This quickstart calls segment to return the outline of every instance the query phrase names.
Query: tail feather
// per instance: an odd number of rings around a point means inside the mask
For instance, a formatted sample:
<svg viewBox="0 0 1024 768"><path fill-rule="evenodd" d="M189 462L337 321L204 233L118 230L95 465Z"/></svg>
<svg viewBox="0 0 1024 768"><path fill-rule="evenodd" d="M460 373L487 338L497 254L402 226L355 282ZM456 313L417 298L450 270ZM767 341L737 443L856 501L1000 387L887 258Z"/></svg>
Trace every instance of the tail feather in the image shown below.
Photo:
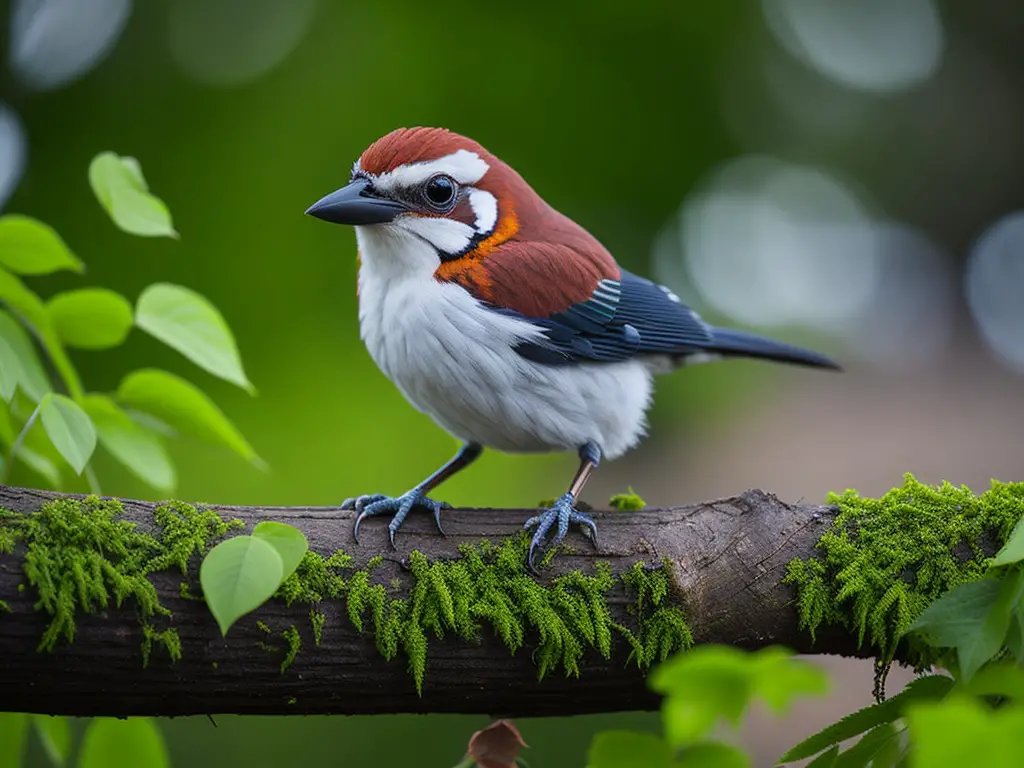
<svg viewBox="0 0 1024 768"><path fill-rule="evenodd" d="M814 351L777 341L748 332L725 328L713 327L712 338L707 350L724 356L756 358L812 367L841 370L840 365L827 356Z"/></svg>

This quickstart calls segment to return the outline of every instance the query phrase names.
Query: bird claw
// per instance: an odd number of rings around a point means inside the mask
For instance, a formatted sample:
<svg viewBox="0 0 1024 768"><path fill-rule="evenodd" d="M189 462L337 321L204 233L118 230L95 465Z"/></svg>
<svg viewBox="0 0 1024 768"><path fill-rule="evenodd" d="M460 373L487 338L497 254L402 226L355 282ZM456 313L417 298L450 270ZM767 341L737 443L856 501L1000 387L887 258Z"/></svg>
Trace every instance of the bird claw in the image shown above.
<svg viewBox="0 0 1024 768"><path fill-rule="evenodd" d="M422 490L413 489L397 497L389 497L382 494L371 494L344 499L340 508L353 510L358 513L354 522L353 536L357 544L360 524L365 518L390 513L394 514L388 526L389 539L392 548L396 548L394 538L409 512L416 506L432 512L437 527L442 536L446 535L440 523L440 514L443 509L451 509L451 504L430 499Z"/></svg>
<svg viewBox="0 0 1024 768"><path fill-rule="evenodd" d="M531 573L538 574L534 564L534 557L536 549L545 545L544 539L557 522L557 530L554 537L547 545L555 547L564 539L571 523L575 523L588 529L593 543L597 545L597 529L596 524L591 517L576 510L574 497L569 493L565 493L549 508L526 521L523 528L528 531L536 527L528 552L527 567Z"/></svg>

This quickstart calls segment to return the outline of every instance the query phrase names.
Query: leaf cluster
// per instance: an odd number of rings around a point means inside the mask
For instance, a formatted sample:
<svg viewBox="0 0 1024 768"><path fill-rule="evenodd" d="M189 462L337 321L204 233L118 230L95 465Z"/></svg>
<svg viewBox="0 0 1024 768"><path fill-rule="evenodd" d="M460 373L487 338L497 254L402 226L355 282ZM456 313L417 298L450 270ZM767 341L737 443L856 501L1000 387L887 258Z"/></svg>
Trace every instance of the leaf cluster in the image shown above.
<svg viewBox="0 0 1024 768"><path fill-rule="evenodd" d="M50 226L26 215L0 215L0 447L0 481L6 481L17 461L50 487L61 487L66 469L85 477L91 491L99 494L99 482L90 464L98 444L140 479L164 494L174 491L177 473L164 445L167 437L188 436L225 447L260 467L263 463L239 431L199 387L170 372L147 368L127 373L114 393L89 392L81 380L68 350L105 350L124 344L134 327L165 343L204 370L256 394L245 373L233 335L223 317L207 298L183 286L158 282L142 290L134 305L119 293L92 285L56 293L45 301L22 281L64 270L84 274L84 264ZM89 167L89 180L99 202L119 228L135 235L178 237L164 203L150 193L137 160L107 152L98 155Z"/></svg>
<svg viewBox="0 0 1024 768"><path fill-rule="evenodd" d="M50 764L58 768L133 768L140 765L149 768L170 768L171 762L164 738L155 720L148 717L135 717L123 720L114 718L98 717L90 719L77 746L70 718L20 713L0 713L0 766L21 766L22 756L30 739L34 739L40 745Z"/></svg>
<svg viewBox="0 0 1024 768"><path fill-rule="evenodd" d="M649 687L664 696L661 709L664 736L616 731L601 733L593 741L588 758L588 768L621 768L636 765L676 768L695 766L718 766L744 768L751 765L750 758L741 750L712 736L722 722L736 728L753 702L759 702L778 714L786 713L794 700L802 696L825 694L828 681L824 672L810 663L792 658L791 652L780 647L771 647L751 653L727 646L705 645L677 654L657 667L648 678Z"/></svg>

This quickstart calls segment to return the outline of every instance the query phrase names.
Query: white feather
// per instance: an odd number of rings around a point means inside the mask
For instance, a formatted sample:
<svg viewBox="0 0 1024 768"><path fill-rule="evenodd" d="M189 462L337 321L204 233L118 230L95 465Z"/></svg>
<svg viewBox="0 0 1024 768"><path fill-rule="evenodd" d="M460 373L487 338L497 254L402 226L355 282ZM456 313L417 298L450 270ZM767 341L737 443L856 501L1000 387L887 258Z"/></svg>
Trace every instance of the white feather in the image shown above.
<svg viewBox="0 0 1024 768"><path fill-rule="evenodd" d="M489 234L494 230L498 217L497 199L489 192L471 187L468 191L468 198L475 217L475 229L477 233L482 235Z"/></svg>
<svg viewBox="0 0 1024 768"><path fill-rule="evenodd" d="M387 193L399 189L408 189L424 182L435 174L442 173L450 176L458 183L464 185L472 185L481 179L489 169L489 165L475 153L464 149L455 152L432 161L402 165L389 172L380 174L374 178L374 186L381 191Z"/></svg>
<svg viewBox="0 0 1024 768"><path fill-rule="evenodd" d="M427 241L437 249L447 254L454 254L462 252L468 247L475 232L473 228L457 220L424 216L403 215L394 220L393 226L403 229Z"/></svg>
<svg viewBox="0 0 1024 768"><path fill-rule="evenodd" d="M573 450L592 440L607 458L615 458L634 446L645 433L645 414L651 398L652 374L645 364L638 362L549 367L523 358L512 349L519 340L537 338L542 331L530 323L487 310L458 284L437 282L432 275L440 262L435 252L425 241L402 229L389 226L356 227L362 262L359 278L360 325L362 338L375 362L413 406L431 416L445 430L460 439L509 452L539 452Z"/></svg>

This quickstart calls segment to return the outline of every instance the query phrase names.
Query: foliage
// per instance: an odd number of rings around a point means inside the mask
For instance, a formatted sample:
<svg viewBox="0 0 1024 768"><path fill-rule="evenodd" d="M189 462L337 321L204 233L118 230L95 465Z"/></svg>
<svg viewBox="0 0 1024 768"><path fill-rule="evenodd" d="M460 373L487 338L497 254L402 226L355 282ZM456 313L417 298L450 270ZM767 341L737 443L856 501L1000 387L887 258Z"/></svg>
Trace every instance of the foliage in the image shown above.
<svg viewBox="0 0 1024 768"><path fill-rule="evenodd" d="M664 696L661 710L664 736L615 731L598 734L593 741L588 758L588 768L625 768L638 765L672 768L695 766L702 767L745 768L752 764L744 751L712 737L722 720L735 728L754 701L759 701L775 713L785 714L794 699L808 695L822 695L828 689L825 673L807 662L792 658L791 652L780 647L771 647L751 653L727 646L705 645L678 654L655 669L648 679L648 687Z"/></svg>
<svg viewBox="0 0 1024 768"><path fill-rule="evenodd" d="M111 718L94 718L84 734L76 768L136 768L141 765L150 768L169 768L170 762L162 735L156 723L149 717L137 717L125 720L119 720Z"/></svg>
<svg viewBox="0 0 1024 768"><path fill-rule="evenodd" d="M218 544L203 559L199 573L204 597L224 636L232 624L243 615L257 608L274 595L284 580L294 572L308 549L308 543L304 534L293 526L271 521L264 521L255 526L251 536L236 536Z"/></svg>
<svg viewBox="0 0 1024 768"><path fill-rule="evenodd" d="M162 201L150 193L139 164L135 158L118 156L111 152L103 152L92 160L88 173L89 181L95 195L116 225L125 232L141 236L165 236L177 238L178 234L173 228L169 211Z"/></svg>
<svg viewBox="0 0 1024 768"><path fill-rule="evenodd" d="M967 488L945 483L938 487L926 486L907 473L903 484L879 499L866 499L851 491L828 498L840 510L831 528L821 536L817 546L821 557L791 561L785 582L796 586L801 626L814 635L819 627L838 624L857 633L859 642L869 641L885 665L893 659L900 640L928 605L953 587L982 578L988 565L985 544L1002 545L1024 513L1024 483L993 483L990 489L978 497ZM934 647L911 640L907 651L909 660L921 669L938 660Z"/></svg>
<svg viewBox="0 0 1024 768"><path fill-rule="evenodd" d="M98 717L89 720L77 750L77 760L71 761L75 750L74 737L70 719L66 717L15 713L0 713L0 766L11 767L19 766L30 735L34 734L50 764L58 768L138 768L169 768L170 762L164 739L155 721L148 717L134 717L126 720Z"/></svg>
<svg viewBox="0 0 1024 768"><path fill-rule="evenodd" d="M92 492L99 493L99 482L90 465L97 443L139 478L162 492L172 492L177 478L163 444L166 436L186 435L227 447L259 467L262 461L229 420L199 388L181 378L160 370L146 369L127 374L113 396L87 391L66 349L101 350L122 345L135 326L169 345L205 370L256 394L243 369L235 340L223 317L206 298L182 286L159 282L143 290L135 307L119 293L98 287L77 288L55 294L45 302L17 276L34 277L65 270L81 274L85 265L49 225L19 213L0 216L0 334L0 443L7 453L0 465L0 480L6 482L18 461L50 487L62 487L65 469L84 476ZM137 161L107 152L97 156L89 167L89 179L99 201L120 228L133 234L177 236L165 205L150 193ZM57 378L52 381L38 353L47 356Z"/></svg>
<svg viewBox="0 0 1024 768"><path fill-rule="evenodd" d="M71 728L68 719L63 717L40 715L32 715L32 722L36 733L51 763L56 766L62 766L66 765L70 757L72 742Z"/></svg>

